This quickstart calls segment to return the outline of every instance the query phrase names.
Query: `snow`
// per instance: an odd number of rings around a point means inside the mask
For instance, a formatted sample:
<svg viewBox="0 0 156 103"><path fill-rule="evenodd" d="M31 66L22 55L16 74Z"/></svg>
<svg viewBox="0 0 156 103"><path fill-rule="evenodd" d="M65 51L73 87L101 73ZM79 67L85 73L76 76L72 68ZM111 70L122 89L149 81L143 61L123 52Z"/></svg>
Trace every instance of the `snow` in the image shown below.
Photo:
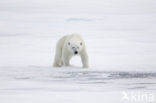
<svg viewBox="0 0 156 103"><path fill-rule="evenodd" d="M123 95L122 91L133 91L136 93L141 92L141 94L146 94L148 93L154 95L156 100L156 81L155 83L156 75L156 29L155 31L156 23L156 0L128 0L124 1L118 0L75 0L13 0L15 1L8 0L0 1L0 82L0 103L44 103L42 102L50 103L78 103L83 102L88 103L93 103L97 102L101 103L105 102L110 103L134 103L134 100L122 100ZM73 33L73 32L80 33L83 37L86 43L89 56L89 62L90 66L89 69L81 69L81 62L79 57L74 57L71 61L72 67L53 68L52 65L54 57L56 41L63 35ZM141 101L141 103L148 103L150 101ZM135 102L140 103L137 99Z"/></svg>

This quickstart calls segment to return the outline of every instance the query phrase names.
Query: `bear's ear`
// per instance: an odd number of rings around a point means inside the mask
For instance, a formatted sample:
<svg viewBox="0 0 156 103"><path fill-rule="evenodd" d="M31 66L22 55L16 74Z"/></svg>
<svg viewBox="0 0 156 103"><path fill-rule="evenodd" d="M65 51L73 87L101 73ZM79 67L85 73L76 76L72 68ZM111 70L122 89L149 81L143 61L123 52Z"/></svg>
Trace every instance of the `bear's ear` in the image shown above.
<svg viewBox="0 0 156 103"><path fill-rule="evenodd" d="M80 45L82 45L82 42L80 42Z"/></svg>
<svg viewBox="0 0 156 103"><path fill-rule="evenodd" d="M68 45L70 45L70 42L68 42Z"/></svg>

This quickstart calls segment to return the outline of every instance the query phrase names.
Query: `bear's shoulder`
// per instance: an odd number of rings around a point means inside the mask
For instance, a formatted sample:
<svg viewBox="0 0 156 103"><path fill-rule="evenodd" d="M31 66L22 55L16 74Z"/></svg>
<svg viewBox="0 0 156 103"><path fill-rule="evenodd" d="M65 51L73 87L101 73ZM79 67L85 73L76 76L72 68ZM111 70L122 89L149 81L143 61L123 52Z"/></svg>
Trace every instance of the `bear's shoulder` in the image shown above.
<svg viewBox="0 0 156 103"><path fill-rule="evenodd" d="M69 39L77 39L75 40L79 39L77 40L82 40L82 39L81 35L76 33L71 33L73 34L69 35Z"/></svg>

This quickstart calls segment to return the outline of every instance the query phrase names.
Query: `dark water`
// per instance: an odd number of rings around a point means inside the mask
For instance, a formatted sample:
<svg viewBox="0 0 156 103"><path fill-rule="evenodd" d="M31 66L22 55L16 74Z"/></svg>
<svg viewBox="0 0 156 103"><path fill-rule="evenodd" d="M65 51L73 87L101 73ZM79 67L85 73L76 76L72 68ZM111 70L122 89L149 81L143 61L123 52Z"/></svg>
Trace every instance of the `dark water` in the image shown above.
<svg viewBox="0 0 156 103"><path fill-rule="evenodd" d="M7 80L14 79L12 80L33 81L45 82L54 83L60 83L73 84L81 85L94 86L101 89L108 89L106 88L113 89L130 89L135 90L133 89L142 90L156 90L156 73L154 72L129 72L109 71L97 70L83 69L63 68L59 68L39 67L24 67L20 68L16 67L14 68L6 68L0 69L0 77L5 79Z"/></svg>
<svg viewBox="0 0 156 103"><path fill-rule="evenodd" d="M151 89L155 90L156 84L156 73L136 72L115 72L97 71L62 71L64 72L59 72L59 75L51 75L50 77L57 81L65 81L78 83L85 84L96 84L104 86L105 85L114 85L125 88L130 89Z"/></svg>

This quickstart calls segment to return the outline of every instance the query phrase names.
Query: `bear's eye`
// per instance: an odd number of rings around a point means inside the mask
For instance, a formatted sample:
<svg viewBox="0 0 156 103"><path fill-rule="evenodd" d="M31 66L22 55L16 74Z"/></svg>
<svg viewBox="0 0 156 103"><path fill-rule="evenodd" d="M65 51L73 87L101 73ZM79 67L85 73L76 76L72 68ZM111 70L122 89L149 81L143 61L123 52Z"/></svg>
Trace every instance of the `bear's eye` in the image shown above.
<svg viewBox="0 0 156 103"><path fill-rule="evenodd" d="M68 42L68 45L70 45L70 42Z"/></svg>
<svg viewBox="0 0 156 103"><path fill-rule="evenodd" d="M79 44L82 45L82 42Z"/></svg>

